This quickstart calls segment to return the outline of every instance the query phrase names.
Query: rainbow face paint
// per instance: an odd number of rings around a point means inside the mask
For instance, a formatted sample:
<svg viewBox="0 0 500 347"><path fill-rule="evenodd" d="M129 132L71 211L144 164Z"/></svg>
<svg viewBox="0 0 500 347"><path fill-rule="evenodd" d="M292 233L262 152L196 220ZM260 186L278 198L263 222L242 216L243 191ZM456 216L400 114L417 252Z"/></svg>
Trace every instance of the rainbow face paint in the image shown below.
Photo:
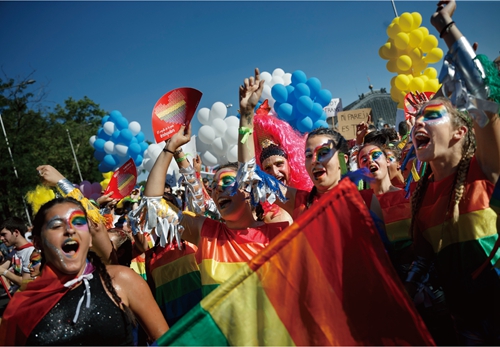
<svg viewBox="0 0 500 347"><path fill-rule="evenodd" d="M444 105L439 103L440 104L431 104L426 106L422 108L417 117L415 121L422 121L429 125L436 125L448 122L450 121L450 119L448 111Z"/></svg>
<svg viewBox="0 0 500 347"><path fill-rule="evenodd" d="M220 173L216 179L212 184L212 189L216 189L219 187L223 189L221 190L225 190L228 188L234 186L234 185L236 181L236 172L232 171L225 171Z"/></svg>
<svg viewBox="0 0 500 347"><path fill-rule="evenodd" d="M34 268L38 265L41 264L41 260L42 260L41 254L37 252L33 252L31 257L30 258L30 262L28 267L29 269Z"/></svg>
<svg viewBox="0 0 500 347"><path fill-rule="evenodd" d="M65 224L67 228L72 228L76 230L88 231L88 224L84 212L78 209L74 209L69 211L66 216L62 218L56 215L47 222L46 229L48 230L55 229Z"/></svg>
<svg viewBox="0 0 500 347"><path fill-rule="evenodd" d="M308 159L312 159L317 162L324 163L328 162L333 156L336 151L332 140L330 140L326 143L322 144L318 146L312 152L308 148L305 152L305 158Z"/></svg>
<svg viewBox="0 0 500 347"><path fill-rule="evenodd" d="M396 156L392 153L386 153L386 156L390 163L395 163L397 161Z"/></svg>
<svg viewBox="0 0 500 347"><path fill-rule="evenodd" d="M367 155L363 155L360 159L360 164L365 164L369 161L370 157L372 161L375 161L380 158L383 154L383 152L378 148L373 148Z"/></svg>

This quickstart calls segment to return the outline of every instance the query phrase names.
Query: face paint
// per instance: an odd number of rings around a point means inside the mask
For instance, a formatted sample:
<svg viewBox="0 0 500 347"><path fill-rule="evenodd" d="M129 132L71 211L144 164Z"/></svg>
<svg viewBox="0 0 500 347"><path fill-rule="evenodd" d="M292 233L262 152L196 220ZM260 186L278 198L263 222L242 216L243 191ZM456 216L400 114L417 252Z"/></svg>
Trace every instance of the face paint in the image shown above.
<svg viewBox="0 0 500 347"><path fill-rule="evenodd" d="M369 159L370 157L372 161L375 161L381 157L383 153L379 148L373 148L367 155L363 155L360 159L360 163L367 163Z"/></svg>
<svg viewBox="0 0 500 347"><path fill-rule="evenodd" d="M386 156L390 163L393 163L397 161L396 156L392 153L386 153Z"/></svg>
<svg viewBox="0 0 500 347"><path fill-rule="evenodd" d="M87 220L85 216L84 212L78 209L74 209L69 211L65 217L66 218L62 218L56 215L47 222L46 229L49 230L57 228L63 224L61 223L65 223L67 228L72 228L76 230L88 231Z"/></svg>
<svg viewBox="0 0 500 347"><path fill-rule="evenodd" d="M415 121L422 121L429 125L436 125L448 122L450 121L450 117L446 108L443 104L431 104L424 107L420 112Z"/></svg>
<svg viewBox="0 0 500 347"><path fill-rule="evenodd" d="M62 265L66 268L67 268L67 266L63 257L63 255L62 253L56 246L51 243L50 243L45 237L43 241L45 246L51 249L57 254Z"/></svg>
<svg viewBox="0 0 500 347"><path fill-rule="evenodd" d="M328 141L328 142L318 146L314 149L313 153L309 150L310 149L306 150L305 155L306 159L311 159L311 158L315 161L322 163L322 164L328 162L333 156L335 152L335 151L332 139Z"/></svg>
<svg viewBox="0 0 500 347"><path fill-rule="evenodd" d="M36 252L34 252L31 257L30 260L30 262L28 268L30 269L35 267L41 263L42 258L40 253Z"/></svg>
<svg viewBox="0 0 500 347"><path fill-rule="evenodd" d="M212 189L216 189L219 187L221 187L223 191L224 190L230 187L234 186L234 185L236 181L236 173L233 171L224 171L218 176L218 180L213 182L212 185Z"/></svg>

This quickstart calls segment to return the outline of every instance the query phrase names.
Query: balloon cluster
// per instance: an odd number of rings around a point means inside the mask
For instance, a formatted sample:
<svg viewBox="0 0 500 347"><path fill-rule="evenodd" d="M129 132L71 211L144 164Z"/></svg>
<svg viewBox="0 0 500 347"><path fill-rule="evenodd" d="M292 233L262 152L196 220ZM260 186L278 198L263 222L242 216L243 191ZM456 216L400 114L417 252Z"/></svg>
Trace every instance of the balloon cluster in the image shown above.
<svg viewBox="0 0 500 347"><path fill-rule="evenodd" d="M80 183L81 184L77 186L85 197L89 199L96 200L101 196L101 191L103 190L100 183L98 182L90 183L89 181L85 180L84 181Z"/></svg>
<svg viewBox="0 0 500 347"><path fill-rule="evenodd" d="M197 118L202 125L198 132L197 136L196 147L204 164L208 166L213 166L220 164L237 161L237 148L239 119L235 116L230 116L226 117L227 113L227 106L221 102L215 102L210 109L206 108L201 108L197 114Z"/></svg>
<svg viewBox="0 0 500 347"><path fill-rule="evenodd" d="M144 141L145 137L138 122L134 121L130 123L119 111L115 110L101 120L102 127L99 128L97 134L92 136L89 141L95 150L94 157L100 162L99 167L100 172L105 172L114 171L132 157L136 166L138 167L142 164L144 151L148 148L148 144Z"/></svg>
<svg viewBox="0 0 500 347"><path fill-rule="evenodd" d="M331 92L327 89L323 89L320 80L314 77L308 79L305 73L300 70L296 70L291 77L291 84L286 86L282 84L276 84L272 87L271 94L276 101L274 104L274 109L278 116L278 118L288 122L294 128L302 133L306 133L319 127L328 127L326 120L326 114L323 108L329 104L332 98Z"/></svg>
<svg viewBox="0 0 500 347"><path fill-rule="evenodd" d="M161 142L158 144L154 143L149 145L147 149L144 152L143 169L150 172L158 157L162 151L165 145L165 142ZM179 177L179 169L177 163L173 160L172 160L168 169L167 170L168 175L176 177ZM176 185L175 181L173 185L171 182L168 182L172 187Z"/></svg>
<svg viewBox="0 0 500 347"><path fill-rule="evenodd" d="M286 86L290 84L292 75L291 73L285 73L283 69L277 68L271 73L265 71L260 74L260 78L265 81L263 91L260 100L262 102L267 99L270 107L274 107L275 100L271 92L273 85L280 84Z"/></svg>
<svg viewBox="0 0 500 347"><path fill-rule="evenodd" d="M389 72L397 73L397 76L393 77L391 81L391 96L394 101L398 103L398 108L404 108L404 98L408 92L423 91L436 92L440 87L436 69L426 66L432 64L439 62L443 56L443 52L438 46L438 40L434 35L430 34L427 28L420 26L422 22L422 16L417 12L410 13L406 12L399 17L394 18L392 22L387 28L388 40L379 50L380 57L388 61L386 66Z"/></svg>

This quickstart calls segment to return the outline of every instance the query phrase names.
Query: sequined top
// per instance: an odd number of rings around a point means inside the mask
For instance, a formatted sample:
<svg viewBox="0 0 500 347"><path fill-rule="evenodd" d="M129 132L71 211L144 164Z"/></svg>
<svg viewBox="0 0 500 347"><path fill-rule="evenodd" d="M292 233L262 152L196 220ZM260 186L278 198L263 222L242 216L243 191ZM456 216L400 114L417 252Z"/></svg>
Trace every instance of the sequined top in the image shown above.
<svg viewBox="0 0 500 347"><path fill-rule="evenodd" d="M86 309L84 300L76 325L72 322L79 301L85 289L83 284L65 294L62 298L37 325L32 331L26 342L26 345L122 345L133 345L132 331L133 327L122 310L115 304L106 292L99 277L95 271L93 278L89 280L91 295L90 307Z"/></svg>

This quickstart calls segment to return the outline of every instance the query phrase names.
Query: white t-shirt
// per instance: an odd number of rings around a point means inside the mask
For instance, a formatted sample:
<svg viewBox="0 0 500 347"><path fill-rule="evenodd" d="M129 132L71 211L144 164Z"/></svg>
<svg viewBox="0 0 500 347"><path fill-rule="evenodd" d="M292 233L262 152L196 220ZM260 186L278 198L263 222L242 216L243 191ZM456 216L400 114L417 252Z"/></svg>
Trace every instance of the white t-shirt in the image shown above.
<svg viewBox="0 0 500 347"><path fill-rule="evenodd" d="M29 273L30 256L34 250L34 246L30 243L29 243L19 248L16 248L12 260L12 264L11 268L13 268L16 274Z"/></svg>

